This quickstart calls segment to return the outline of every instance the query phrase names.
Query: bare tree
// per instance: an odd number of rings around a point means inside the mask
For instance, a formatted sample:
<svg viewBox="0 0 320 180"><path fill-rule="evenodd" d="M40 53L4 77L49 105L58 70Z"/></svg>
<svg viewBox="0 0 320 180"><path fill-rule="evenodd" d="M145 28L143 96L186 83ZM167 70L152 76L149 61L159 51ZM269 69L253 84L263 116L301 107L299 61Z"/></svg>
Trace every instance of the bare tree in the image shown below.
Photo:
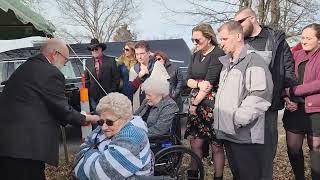
<svg viewBox="0 0 320 180"><path fill-rule="evenodd" d="M175 22L174 18L175 19L179 19L180 22L181 18L176 18L175 15L185 16L183 17L189 16L193 17L197 19L197 23L205 22L213 24L217 23L221 23L225 21L230 19L234 13L236 8L239 7L239 3L235 0L211 0L209 3L208 0L184 0L186 4L193 8L189 8L187 9L175 8L169 7L165 2L164 0L154 0L157 2L162 5L165 9L169 11L170 16L167 17L169 21ZM181 24L179 21L175 24L182 25L191 25L189 24ZM224 7L220 9L213 7L217 7L218 6Z"/></svg>
<svg viewBox="0 0 320 180"><path fill-rule="evenodd" d="M83 27L87 33L83 36L99 38L99 41L105 42L110 40L113 35L118 27L124 23L129 24L133 21L134 16L133 15L137 7L133 0L56 0L56 1L61 12L63 14L70 20L70 25L72 25L76 28L77 27Z"/></svg>
<svg viewBox="0 0 320 180"><path fill-rule="evenodd" d="M263 25L270 25L276 28L283 30L288 36L292 36L296 35L300 33L302 27L310 23L317 21L320 16L319 10L320 4L319 0L303 0L305 1L297 0L183 0L193 8L186 9L174 8L169 8L163 0L161 0L161 4L173 15L180 15L197 17L197 23L206 22L212 24L220 24L228 20L233 19L234 15L236 11L243 7L250 7L256 10L259 22Z"/></svg>

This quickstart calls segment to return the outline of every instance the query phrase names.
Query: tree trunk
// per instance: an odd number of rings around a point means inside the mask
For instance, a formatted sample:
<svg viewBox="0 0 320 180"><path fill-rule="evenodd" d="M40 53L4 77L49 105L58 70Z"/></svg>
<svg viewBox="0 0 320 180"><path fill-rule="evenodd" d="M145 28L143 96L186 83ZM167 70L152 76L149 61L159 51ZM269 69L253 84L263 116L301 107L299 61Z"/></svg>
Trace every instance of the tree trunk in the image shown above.
<svg viewBox="0 0 320 180"><path fill-rule="evenodd" d="M271 24L269 24L275 28L278 28L279 27L280 13L280 5L279 0L271 0L270 9L271 15Z"/></svg>
<svg viewBox="0 0 320 180"><path fill-rule="evenodd" d="M265 16L267 13L265 7L265 1L263 0L259 0L258 11L258 19L261 25L264 25L265 23Z"/></svg>

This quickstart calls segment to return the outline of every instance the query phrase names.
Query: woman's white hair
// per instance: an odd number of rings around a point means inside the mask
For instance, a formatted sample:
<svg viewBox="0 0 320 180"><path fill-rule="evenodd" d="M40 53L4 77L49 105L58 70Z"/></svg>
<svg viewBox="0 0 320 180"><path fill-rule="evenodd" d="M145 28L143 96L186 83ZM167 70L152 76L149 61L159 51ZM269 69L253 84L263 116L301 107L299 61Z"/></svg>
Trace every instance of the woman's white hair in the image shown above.
<svg viewBox="0 0 320 180"><path fill-rule="evenodd" d="M165 96L169 95L169 84L168 80L161 78L149 78L142 84L141 89L147 93L149 93L164 97Z"/></svg>
<svg viewBox="0 0 320 180"><path fill-rule="evenodd" d="M130 100L126 96L122 94L117 92L112 92L114 93L110 93L102 98L100 100L96 108L96 111L100 114L107 111L110 112L112 112L120 117L131 116L132 114L132 104Z"/></svg>

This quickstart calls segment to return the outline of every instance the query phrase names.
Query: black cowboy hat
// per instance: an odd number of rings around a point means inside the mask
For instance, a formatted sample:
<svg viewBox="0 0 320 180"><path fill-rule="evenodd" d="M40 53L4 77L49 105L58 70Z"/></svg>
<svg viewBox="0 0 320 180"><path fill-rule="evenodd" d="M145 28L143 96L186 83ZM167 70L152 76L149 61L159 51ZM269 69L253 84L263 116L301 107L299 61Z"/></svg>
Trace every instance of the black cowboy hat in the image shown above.
<svg viewBox="0 0 320 180"><path fill-rule="evenodd" d="M104 43L100 43L98 39L94 38L95 39L91 39L90 45L88 46L88 50L92 50L93 48L100 47L103 49L101 50L105 50L106 48L106 44Z"/></svg>

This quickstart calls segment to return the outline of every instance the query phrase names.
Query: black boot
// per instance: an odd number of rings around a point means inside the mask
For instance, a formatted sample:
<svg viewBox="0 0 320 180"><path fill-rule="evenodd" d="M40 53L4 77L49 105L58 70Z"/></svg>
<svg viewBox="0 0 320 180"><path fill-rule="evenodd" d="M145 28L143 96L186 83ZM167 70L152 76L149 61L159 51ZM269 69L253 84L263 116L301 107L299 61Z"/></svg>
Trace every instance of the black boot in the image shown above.
<svg viewBox="0 0 320 180"><path fill-rule="evenodd" d="M203 159L204 157L208 157L209 155L209 148L210 142L208 140L204 140L203 144L202 145L202 155Z"/></svg>
<svg viewBox="0 0 320 180"><path fill-rule="evenodd" d="M311 172L312 180L319 180L320 178L320 152L314 151L310 151L311 167Z"/></svg>
<svg viewBox="0 0 320 180"><path fill-rule="evenodd" d="M304 171L304 158L302 149L298 151L300 152L293 152L289 150L288 151L288 155L292 169L294 173L295 177L296 180L305 180Z"/></svg>
<svg viewBox="0 0 320 180"><path fill-rule="evenodd" d="M188 170L187 173L187 177L188 175L187 179L190 180L198 180L199 175L199 171L197 170Z"/></svg>
<svg viewBox="0 0 320 180"><path fill-rule="evenodd" d="M213 180L223 180L223 176L217 177L216 178L215 174Z"/></svg>

